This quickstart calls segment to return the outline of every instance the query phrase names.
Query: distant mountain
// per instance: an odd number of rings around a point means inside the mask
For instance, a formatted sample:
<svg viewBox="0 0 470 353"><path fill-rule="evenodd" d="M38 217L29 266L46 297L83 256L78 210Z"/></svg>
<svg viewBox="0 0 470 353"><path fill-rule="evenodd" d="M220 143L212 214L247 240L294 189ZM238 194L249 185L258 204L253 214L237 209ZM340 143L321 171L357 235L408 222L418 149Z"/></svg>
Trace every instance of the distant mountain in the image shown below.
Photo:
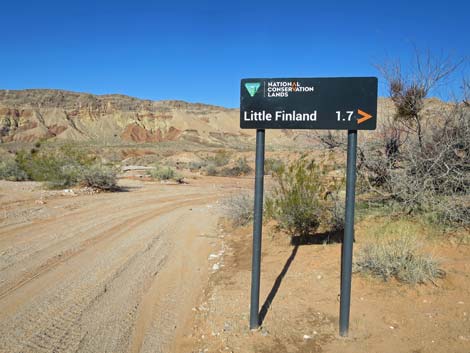
<svg viewBox="0 0 470 353"><path fill-rule="evenodd" d="M144 100L119 94L105 95L96 95L49 89L29 89L27 90L0 90L0 142L4 143L14 141L32 142L41 139L53 139L83 141L96 141L106 143L121 143L125 142L146 143L156 143L168 141L186 141L213 146L238 146L242 143L253 142L255 131L239 129L239 110L203 104L180 101L158 101ZM270 140L280 145L303 143L305 139L311 139L311 135L291 130L270 131ZM393 114L393 105L389 99L379 98L378 121ZM436 99L429 99L426 105L428 110L438 112L442 102Z"/></svg>

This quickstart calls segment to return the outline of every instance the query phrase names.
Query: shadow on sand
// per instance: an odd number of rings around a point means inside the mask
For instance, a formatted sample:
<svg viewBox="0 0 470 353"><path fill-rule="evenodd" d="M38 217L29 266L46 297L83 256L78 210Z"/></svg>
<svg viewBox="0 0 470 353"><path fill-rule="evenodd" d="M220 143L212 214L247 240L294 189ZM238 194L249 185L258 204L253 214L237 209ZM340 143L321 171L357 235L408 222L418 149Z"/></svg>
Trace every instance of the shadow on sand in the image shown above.
<svg viewBox="0 0 470 353"><path fill-rule="evenodd" d="M283 280L296 256L299 246L310 245L319 245L337 243L342 243L343 231L336 231L334 232L329 232L319 233L311 235L297 236L292 237L291 242L293 248L291 253L279 275L277 277L270 292L269 293L260 311L259 315L260 325L262 324L275 297L281 285Z"/></svg>

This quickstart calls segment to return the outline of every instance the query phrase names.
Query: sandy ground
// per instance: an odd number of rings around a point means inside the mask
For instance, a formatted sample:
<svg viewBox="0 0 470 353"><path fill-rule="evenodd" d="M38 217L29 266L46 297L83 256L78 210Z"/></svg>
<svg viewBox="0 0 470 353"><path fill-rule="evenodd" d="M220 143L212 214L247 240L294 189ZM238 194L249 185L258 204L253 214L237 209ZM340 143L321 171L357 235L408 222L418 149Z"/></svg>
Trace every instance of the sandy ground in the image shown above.
<svg viewBox="0 0 470 353"><path fill-rule="evenodd" d="M0 353L27 352L179 352L180 336L187 332L194 315L192 309L199 301L209 274L208 254L217 250L218 201L226 191L227 187L209 182L202 183L197 181L188 185L165 185L124 180L125 192L73 196L71 192L42 190L39 184L0 182Z"/></svg>
<svg viewBox="0 0 470 353"><path fill-rule="evenodd" d="M266 226L263 242L261 277L260 310L263 321L259 330L249 331L249 312L251 272L251 226L240 229L231 229L227 227L223 238L225 250L222 269L211 276L206 296L198 308L192 336L193 352L232 352L241 353L296 352L355 353L360 352L389 353L466 353L470 352L470 246L442 240L434 242L434 254L441 262L447 276L433 284L412 286L353 275L350 330L347 339L338 335L341 244L291 246L286 237L272 232ZM355 252L364 244L362 237L370 222L359 222L356 228Z"/></svg>
<svg viewBox="0 0 470 353"><path fill-rule="evenodd" d="M87 194L45 190L35 183L0 182L0 353L29 352L153 352L201 353L210 352L262 353L275 352L343 352L470 353L470 245L441 241L434 243L435 254L442 262L446 277L431 284L412 287L393 282L383 282L355 274L353 279L350 332L349 338L338 337L340 244L291 246L285 238L265 227L263 243L261 293L262 327L255 332L248 329L251 258L251 226L234 229L220 218L220 200L226 195L252 189L252 178L218 178L202 177L184 185L165 185L126 179L121 181L126 191L117 193ZM357 225L355 251L360 248L369 223L361 221Z"/></svg>

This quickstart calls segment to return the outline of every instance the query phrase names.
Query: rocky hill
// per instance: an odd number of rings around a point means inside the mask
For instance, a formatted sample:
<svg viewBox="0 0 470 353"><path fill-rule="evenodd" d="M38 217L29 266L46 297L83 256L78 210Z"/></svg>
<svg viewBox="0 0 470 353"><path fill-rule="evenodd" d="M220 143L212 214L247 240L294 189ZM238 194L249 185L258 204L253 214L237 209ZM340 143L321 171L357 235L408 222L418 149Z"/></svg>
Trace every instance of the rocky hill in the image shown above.
<svg viewBox="0 0 470 353"><path fill-rule="evenodd" d="M91 141L106 143L155 143L167 141L186 141L215 146L239 146L240 143L253 141L254 132L250 130L239 130L239 109L229 109L212 105L188 103L183 101L158 101L144 100L123 95L96 95L49 89L30 89L21 91L13 90L0 90L0 142L4 143L13 141L32 142L41 139L68 139L78 141ZM280 144L302 143L310 134L296 132L292 130L270 131L270 140ZM379 120L393 114L393 106L388 99L379 99ZM427 104L427 109L435 111L442 102L436 99L430 99Z"/></svg>
<svg viewBox="0 0 470 353"><path fill-rule="evenodd" d="M192 104L181 101L158 101L144 100L122 95L96 95L58 90L43 90L34 89L20 91L0 90L0 142L21 141L30 142L40 139L57 139L90 140L106 142L130 141L139 143L184 140L203 143L217 143L246 138L251 135L239 130L238 110L202 104Z"/></svg>

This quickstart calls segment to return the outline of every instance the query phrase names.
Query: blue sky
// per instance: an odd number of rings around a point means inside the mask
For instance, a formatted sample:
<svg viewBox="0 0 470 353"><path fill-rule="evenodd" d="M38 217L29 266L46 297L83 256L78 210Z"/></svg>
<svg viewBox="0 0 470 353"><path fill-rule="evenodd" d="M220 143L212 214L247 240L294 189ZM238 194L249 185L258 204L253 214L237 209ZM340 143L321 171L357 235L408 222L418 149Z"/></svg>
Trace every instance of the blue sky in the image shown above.
<svg viewBox="0 0 470 353"><path fill-rule="evenodd" d="M373 64L390 59L400 59L404 64L411 60L414 46L441 55L451 55L456 58L468 57L470 53L470 32L469 25L470 1L400 1L274 1L222 1L118 1L23 1L2 1L0 9L0 89L55 88L99 94L118 93L149 99L179 99L235 107L239 105L239 83L242 77L295 77L378 76ZM452 89L457 90L459 77L455 77ZM450 93L435 91L434 95L446 96ZM384 96L387 90L381 85L379 93Z"/></svg>

